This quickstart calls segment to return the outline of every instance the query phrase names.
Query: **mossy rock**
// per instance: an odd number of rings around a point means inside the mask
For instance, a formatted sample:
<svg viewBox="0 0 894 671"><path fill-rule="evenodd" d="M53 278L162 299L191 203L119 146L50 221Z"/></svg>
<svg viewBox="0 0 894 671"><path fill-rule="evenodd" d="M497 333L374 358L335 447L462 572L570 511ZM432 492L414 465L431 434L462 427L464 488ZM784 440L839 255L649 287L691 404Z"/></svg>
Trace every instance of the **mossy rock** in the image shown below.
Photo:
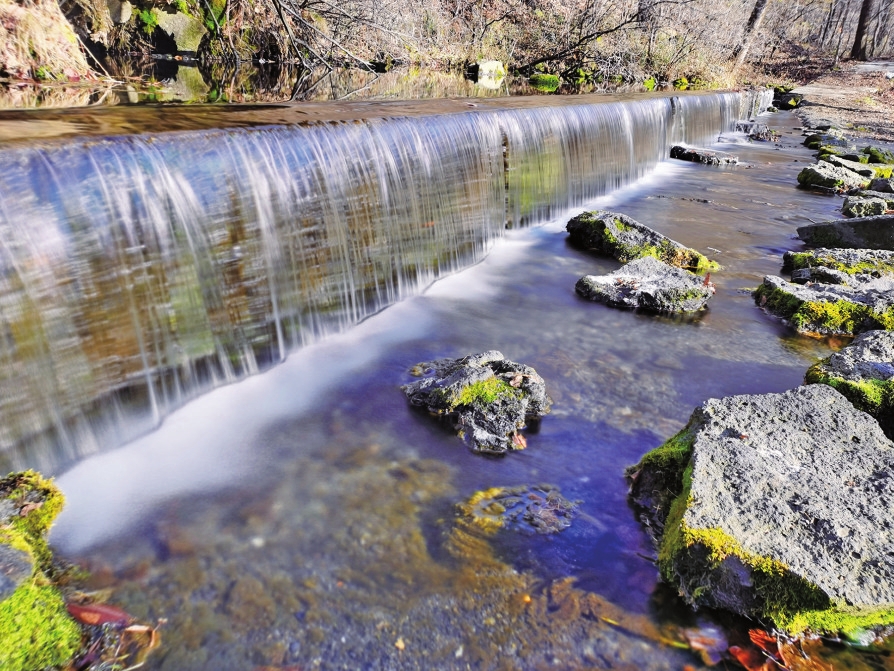
<svg viewBox="0 0 894 671"><path fill-rule="evenodd" d="M22 559L30 559L32 571L0 604L0 669L29 671L65 665L80 648L81 628L68 614L62 596L50 579L54 572L50 550L46 540L47 531L64 504L63 495L52 483L33 471L12 474L0 481L0 543L14 550Z"/></svg>
<svg viewBox="0 0 894 671"><path fill-rule="evenodd" d="M566 226L571 242L579 247L610 255L624 263L646 257L653 257L667 264L701 274L721 267L700 253L665 236L621 213L606 211L592 211L583 213L571 219Z"/></svg>
<svg viewBox="0 0 894 671"><path fill-rule="evenodd" d="M855 196L848 196L845 200L842 206L842 213L847 217L857 218L861 217L874 216L885 214L889 210L887 200L880 198L870 198Z"/></svg>
<svg viewBox="0 0 894 671"><path fill-rule="evenodd" d="M862 149L862 152L870 163L887 164L894 164L894 151L886 150L882 148L873 146L867 146Z"/></svg>
<svg viewBox="0 0 894 671"><path fill-rule="evenodd" d="M862 188L868 183L868 178L845 168L835 165L831 161L837 157L829 157L829 160L821 161L816 164L802 168L797 177L798 183L804 187L816 187L833 190L842 190L852 188Z"/></svg>
<svg viewBox="0 0 894 671"><path fill-rule="evenodd" d="M887 518L894 483L875 477L894 466L894 446L873 420L828 386L812 385L781 393L711 399L694 412L686 428L628 470L632 497L657 543L660 573L694 607L724 608L748 617L772 621L778 627L795 635L806 631L844 633L894 624L894 564L888 551L894 539Z"/></svg>
<svg viewBox="0 0 894 671"><path fill-rule="evenodd" d="M850 275L857 275L868 274L874 276L881 276L894 277L894 251L883 250L857 249L820 248L799 252L786 252L783 256L783 270L790 271L822 267L835 270Z"/></svg>

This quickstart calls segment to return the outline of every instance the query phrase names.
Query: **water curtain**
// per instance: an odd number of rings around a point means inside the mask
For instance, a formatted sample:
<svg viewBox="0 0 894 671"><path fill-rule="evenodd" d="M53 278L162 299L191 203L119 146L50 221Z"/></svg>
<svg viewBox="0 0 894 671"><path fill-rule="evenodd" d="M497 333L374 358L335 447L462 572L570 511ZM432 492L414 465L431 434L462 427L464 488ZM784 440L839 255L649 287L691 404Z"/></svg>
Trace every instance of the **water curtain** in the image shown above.
<svg viewBox="0 0 894 671"><path fill-rule="evenodd" d="M667 156L671 143L709 144L741 118L770 103L766 94L759 92L645 98L629 101L287 126L139 135L36 144L0 150L0 413L0 469L34 467L49 471L86 454L121 443L157 425L165 415L199 393L259 371L283 359L290 350L346 328L402 298L419 292L437 278L479 261L507 227L536 224L642 176Z"/></svg>

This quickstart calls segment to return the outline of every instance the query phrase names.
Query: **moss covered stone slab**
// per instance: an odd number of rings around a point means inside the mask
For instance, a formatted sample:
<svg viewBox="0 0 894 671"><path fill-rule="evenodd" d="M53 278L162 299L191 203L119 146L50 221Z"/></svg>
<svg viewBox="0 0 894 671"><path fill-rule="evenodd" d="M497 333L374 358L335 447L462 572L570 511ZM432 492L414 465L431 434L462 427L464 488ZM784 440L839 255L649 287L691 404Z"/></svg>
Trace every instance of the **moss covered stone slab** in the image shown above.
<svg viewBox="0 0 894 671"><path fill-rule="evenodd" d="M825 189L838 190L854 188L861 188L867 184L869 178L842 167L834 165L826 161L821 161L813 165L808 166L801 170L797 177L798 183L804 187L816 187Z"/></svg>
<svg viewBox="0 0 894 671"><path fill-rule="evenodd" d="M894 250L894 215L881 215L877 216L837 220L807 225L797 228L798 237L809 245L817 247L835 248L878 249Z"/></svg>
<svg viewBox="0 0 894 671"><path fill-rule="evenodd" d="M811 367L806 374L806 382L827 384L839 391L859 409L864 411L876 418L888 437L894 437L894 331L869 331L858 336L852 343Z"/></svg>
<svg viewBox="0 0 894 671"><path fill-rule="evenodd" d="M684 269L671 266L651 256L634 260L608 275L598 276L584 276L576 284L576 292L583 297L615 307L641 310L657 313L684 313L702 310L715 291L713 283Z"/></svg>
<svg viewBox="0 0 894 671"><path fill-rule="evenodd" d="M628 469L632 496L656 538L661 573L691 605L726 609L751 617L771 620L779 627L795 634L806 630L839 632L894 623L894 529L889 520L894 498L894 445L870 416L855 409L842 395L827 385L810 385L779 394L746 395L709 400L694 412L686 429Z"/></svg>
<svg viewBox="0 0 894 671"><path fill-rule="evenodd" d="M500 454L525 448L527 440L519 431L549 412L551 404L543 379L531 367L508 360L497 350L455 359L444 359L416 364L409 372L423 379L401 387L411 404L425 408L430 412L451 422L459 435L472 450L479 453Z"/></svg>
<svg viewBox="0 0 894 671"><path fill-rule="evenodd" d="M894 151L893 151L876 146L866 146L860 152L867 157L870 163L885 164L894 164Z"/></svg>
<svg viewBox="0 0 894 671"><path fill-rule="evenodd" d="M608 211L592 211L583 213L571 219L566 226L571 242L578 247L610 255L624 263L645 257L653 257L670 265L686 269L698 273L702 273L720 267L697 251L687 247L659 233L624 214Z"/></svg>
<svg viewBox="0 0 894 671"><path fill-rule="evenodd" d="M852 335L874 329L894 330L894 282L890 277L874 279L855 287L844 284L828 284L812 283L805 285L796 284L775 276L768 276L753 294L757 304L768 312L787 321L801 333L825 335Z"/></svg>
<svg viewBox="0 0 894 671"><path fill-rule="evenodd" d="M820 163L825 162L837 167L843 168L851 171L869 180L876 178L890 177L890 166L870 165L855 161L851 161L841 156L830 155L822 158Z"/></svg>

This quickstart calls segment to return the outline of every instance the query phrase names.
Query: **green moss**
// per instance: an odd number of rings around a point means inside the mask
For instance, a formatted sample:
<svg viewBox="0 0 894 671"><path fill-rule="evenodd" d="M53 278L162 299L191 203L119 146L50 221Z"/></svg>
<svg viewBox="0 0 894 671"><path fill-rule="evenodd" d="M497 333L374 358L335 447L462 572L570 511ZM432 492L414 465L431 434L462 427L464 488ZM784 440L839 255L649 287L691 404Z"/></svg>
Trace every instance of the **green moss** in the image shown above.
<svg viewBox="0 0 894 671"><path fill-rule="evenodd" d="M16 516L9 523L11 529L23 535L30 547L32 553L42 571L51 572L51 553L45 537L52 523L64 506L64 496L50 481L34 471L27 471L19 473L12 474L0 481L0 495L4 498L13 498L22 497L26 503L33 498L41 503L24 516Z"/></svg>
<svg viewBox="0 0 894 671"><path fill-rule="evenodd" d="M559 88L560 84L560 80L558 76L553 74L540 73L536 73L530 77L529 81L532 87L542 92L552 92Z"/></svg>
<svg viewBox="0 0 894 671"><path fill-rule="evenodd" d="M806 373L805 380L808 384L820 383L829 385L841 393L858 409L866 412L876 417L894 412L894 380L869 379L854 381L831 375L826 372L823 367L828 361L827 359L812 366Z"/></svg>
<svg viewBox="0 0 894 671"><path fill-rule="evenodd" d="M894 164L894 152L888 151L878 147L868 146L862 149L862 153L870 163L890 164Z"/></svg>
<svg viewBox="0 0 894 671"><path fill-rule="evenodd" d="M449 396L446 390L444 400L452 410L460 406L487 405L495 402L503 398L512 398L519 397L523 392L513 387L504 380L497 377L492 377L479 381L462 388L459 392Z"/></svg>
<svg viewBox="0 0 894 671"><path fill-rule="evenodd" d="M657 82L654 76L647 79L643 82L643 87L648 91L654 91L657 86Z"/></svg>
<svg viewBox="0 0 894 671"><path fill-rule="evenodd" d="M0 668L4 669L28 671L63 665L74 656L80 645L80 628L67 613L61 594L54 586L40 584L39 578L22 585L7 599L0 603Z"/></svg>

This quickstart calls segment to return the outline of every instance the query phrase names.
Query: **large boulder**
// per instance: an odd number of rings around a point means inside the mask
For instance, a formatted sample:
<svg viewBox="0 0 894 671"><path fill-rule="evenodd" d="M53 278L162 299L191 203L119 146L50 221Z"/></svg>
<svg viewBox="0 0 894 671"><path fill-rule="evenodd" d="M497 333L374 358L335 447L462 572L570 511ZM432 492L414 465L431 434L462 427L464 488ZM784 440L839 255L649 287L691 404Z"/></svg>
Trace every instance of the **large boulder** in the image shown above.
<svg viewBox="0 0 894 671"><path fill-rule="evenodd" d="M813 165L803 168L797 176L798 183L804 187L817 187L825 189L842 190L853 188L862 188L868 183L868 178L842 167L837 166L825 161L821 161Z"/></svg>
<svg viewBox="0 0 894 671"><path fill-rule="evenodd" d="M879 329L894 330L894 279L887 277L871 278L861 281L852 276L856 285L814 282L803 285L787 281L777 276L766 276L762 284L754 293L755 301L768 312L787 321L801 333L825 335L853 335L865 331Z"/></svg>
<svg viewBox="0 0 894 671"><path fill-rule="evenodd" d="M888 437L894 437L894 332L877 330L863 333L847 346L811 367L806 374L806 382L827 384L839 391L859 409L868 413L877 419Z"/></svg>
<svg viewBox="0 0 894 671"><path fill-rule="evenodd" d="M202 21L181 12L170 13L163 11L157 11L157 20L159 28L170 35L176 44L178 52L196 52L201 41L208 31Z"/></svg>
<svg viewBox="0 0 894 671"><path fill-rule="evenodd" d="M707 277L703 278L678 267L672 266L652 257L644 257L630 262L612 273L602 276L584 276L577 283L575 289L578 294L591 300L604 303L612 307L636 309L659 313L693 312L703 309L714 292L714 286Z"/></svg>
<svg viewBox="0 0 894 671"><path fill-rule="evenodd" d="M725 152L703 148L691 147L680 145L674 145L670 151L670 158L705 164L706 165L734 165L738 163L738 156Z"/></svg>
<svg viewBox="0 0 894 671"><path fill-rule="evenodd" d="M876 192L889 193L894 193L894 178L875 178L869 184L869 189Z"/></svg>
<svg viewBox="0 0 894 671"><path fill-rule="evenodd" d="M890 215L875 216L836 220L812 224L796 228L799 238L809 245L819 247L832 247L866 249L883 249L894 250L894 216Z"/></svg>
<svg viewBox="0 0 894 671"><path fill-rule="evenodd" d="M550 410L551 400L547 394L544 381L531 367L507 360L499 351L490 351L456 359L444 359L416 364L410 373L423 378L401 387L410 402L450 421L466 444L476 453L503 454L509 451L523 449L526 445L526 439L519 431L529 423L537 421Z"/></svg>
<svg viewBox="0 0 894 671"><path fill-rule="evenodd" d="M872 417L854 408L842 395L827 385L810 385L779 394L746 395L709 400L694 412L686 428L628 470L633 498L657 542L660 572L692 606L727 609L748 617L772 620L777 626L794 634L805 630L839 632L894 623L894 529L889 520L894 498L894 446Z"/></svg>
<svg viewBox="0 0 894 671"><path fill-rule="evenodd" d="M624 214L607 211L593 211L583 213L571 219L566 226L571 242L579 247L610 255L624 263L643 257L654 257L668 264L701 273L720 267L697 251L687 247L659 233Z"/></svg>

